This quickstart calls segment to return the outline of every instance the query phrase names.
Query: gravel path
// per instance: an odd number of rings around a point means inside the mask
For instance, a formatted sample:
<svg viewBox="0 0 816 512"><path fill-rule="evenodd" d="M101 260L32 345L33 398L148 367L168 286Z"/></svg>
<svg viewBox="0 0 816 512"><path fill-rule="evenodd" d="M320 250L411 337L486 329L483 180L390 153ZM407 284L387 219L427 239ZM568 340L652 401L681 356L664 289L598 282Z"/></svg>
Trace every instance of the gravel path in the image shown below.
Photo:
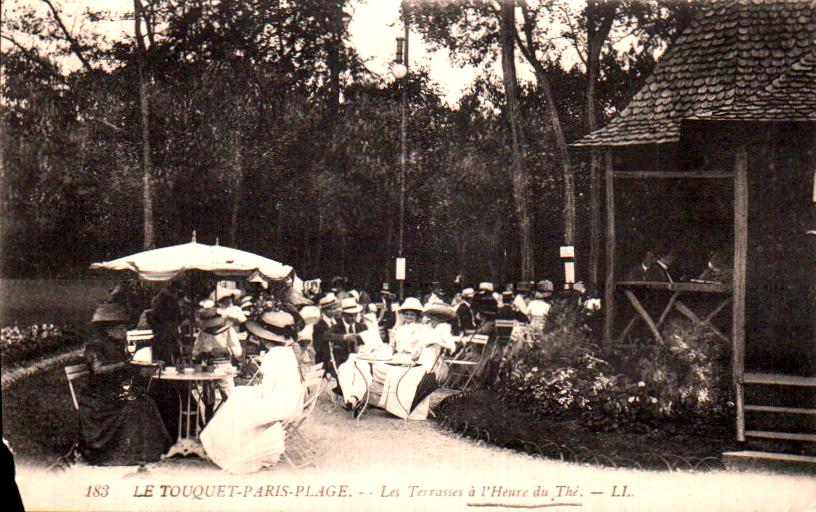
<svg viewBox="0 0 816 512"><path fill-rule="evenodd" d="M542 459L462 439L439 430L433 422L406 422L377 410L370 411L359 421L352 420L347 412L321 403L303 433L318 446L319 455L314 467L295 469L285 463L253 475L228 475L206 461L180 459L149 465L147 473L134 473L134 468L75 466L62 473L48 473L34 466L18 466L18 481L28 510L373 510L451 510L533 508L604 510L668 510L799 511L816 512L816 478L750 472L676 473L609 469ZM107 485L107 497L87 497L89 486ZM136 497L152 484L152 497ZM546 496L535 496L536 489L548 491ZM219 485L225 497L218 498Z"/></svg>

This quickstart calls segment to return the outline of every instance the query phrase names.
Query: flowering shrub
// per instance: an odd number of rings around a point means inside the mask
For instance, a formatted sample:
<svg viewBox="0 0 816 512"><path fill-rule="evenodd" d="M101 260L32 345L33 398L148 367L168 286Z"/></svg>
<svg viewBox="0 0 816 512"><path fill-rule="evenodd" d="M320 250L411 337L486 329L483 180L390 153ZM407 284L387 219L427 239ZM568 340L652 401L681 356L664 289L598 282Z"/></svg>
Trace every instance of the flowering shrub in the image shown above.
<svg viewBox="0 0 816 512"><path fill-rule="evenodd" d="M730 386L723 344L707 328L682 321L672 322L665 328L663 345L649 339L632 345L609 347L597 345L591 325L591 314L571 302L555 302L541 342L535 346L523 349L510 362L505 360L496 385L501 396L537 416L569 416L577 418L587 427L598 430L620 430L646 431L659 427L667 418L675 422L727 417L733 407L730 401Z"/></svg>
<svg viewBox="0 0 816 512"><path fill-rule="evenodd" d="M78 337L72 333L67 333L52 324L35 324L27 327L21 327L16 325L3 327L0 331L0 364L6 364L24 361L40 355L45 355L77 343Z"/></svg>

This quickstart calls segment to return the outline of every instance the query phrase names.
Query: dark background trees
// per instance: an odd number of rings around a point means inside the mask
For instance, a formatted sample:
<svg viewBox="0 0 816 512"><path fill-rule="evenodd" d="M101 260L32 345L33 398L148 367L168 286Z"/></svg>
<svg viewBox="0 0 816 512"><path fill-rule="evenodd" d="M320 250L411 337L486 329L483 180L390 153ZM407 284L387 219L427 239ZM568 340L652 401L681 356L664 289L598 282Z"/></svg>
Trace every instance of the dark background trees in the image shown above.
<svg viewBox="0 0 816 512"><path fill-rule="evenodd" d="M390 277L397 246L400 88L392 79L369 72L349 44L350 3L343 0L204 2L136 0L129 18L131 37L109 42L91 30L67 29L61 3L43 2L46 9L4 8L2 27L2 203L2 272L4 276L65 275L84 272L90 262L116 257L144 246L183 243L195 229L200 240L235 245L293 265L301 275L326 277L342 273L371 286ZM695 4L656 2L531 2L506 0L417 4L411 10L411 22L427 41L452 51L453 62L504 62L504 74L488 65L455 106L448 104L426 70L415 66L407 79L409 148L405 240L410 286L463 273L471 279L560 278L557 246L573 237L580 257L579 278L589 278L592 198L589 158L566 155L564 146L622 108L654 65L655 57L688 21ZM112 17L108 12L86 12L82 22L91 27ZM512 77L515 69L532 64L532 84ZM638 45L626 44L625 37L637 37Z"/></svg>

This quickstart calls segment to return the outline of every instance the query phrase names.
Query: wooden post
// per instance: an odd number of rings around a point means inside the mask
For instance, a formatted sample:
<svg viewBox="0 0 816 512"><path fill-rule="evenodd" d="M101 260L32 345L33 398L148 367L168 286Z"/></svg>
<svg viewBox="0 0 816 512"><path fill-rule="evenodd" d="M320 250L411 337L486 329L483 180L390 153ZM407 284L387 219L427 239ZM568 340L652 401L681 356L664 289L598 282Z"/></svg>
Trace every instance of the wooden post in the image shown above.
<svg viewBox="0 0 816 512"><path fill-rule="evenodd" d="M737 147L735 162L734 189L734 249L732 338L733 342L732 368L736 394L737 422L737 442L745 442L744 398L745 325L746 277L748 232L748 202L747 149L744 144Z"/></svg>
<svg viewBox="0 0 816 512"><path fill-rule="evenodd" d="M606 159L605 180L606 218L606 260L604 302L605 314L603 332L604 343L611 343L613 337L615 309L614 304L615 278L614 272L615 268L615 217L614 194L613 162L611 149L607 149L605 153Z"/></svg>

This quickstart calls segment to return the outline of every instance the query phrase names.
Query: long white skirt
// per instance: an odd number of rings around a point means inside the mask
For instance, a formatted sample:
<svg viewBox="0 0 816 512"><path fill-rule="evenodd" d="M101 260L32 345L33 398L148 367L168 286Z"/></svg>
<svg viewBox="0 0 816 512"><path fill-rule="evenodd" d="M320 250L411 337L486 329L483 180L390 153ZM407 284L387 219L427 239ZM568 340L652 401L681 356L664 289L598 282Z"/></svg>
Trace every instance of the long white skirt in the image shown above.
<svg viewBox="0 0 816 512"><path fill-rule="evenodd" d="M221 468L231 473L248 473L257 471L263 467L276 464L285 450L284 430L280 421L266 422L253 413L264 404L260 396L260 386L237 386L200 435L200 439L209 458Z"/></svg>

